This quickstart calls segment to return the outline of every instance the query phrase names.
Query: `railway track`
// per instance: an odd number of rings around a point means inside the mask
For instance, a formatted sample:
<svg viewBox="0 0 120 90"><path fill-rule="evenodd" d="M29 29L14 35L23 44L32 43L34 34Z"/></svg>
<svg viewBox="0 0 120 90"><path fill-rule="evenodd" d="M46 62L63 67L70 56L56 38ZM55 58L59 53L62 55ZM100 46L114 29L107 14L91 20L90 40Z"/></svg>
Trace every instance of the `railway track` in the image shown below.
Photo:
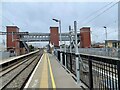
<svg viewBox="0 0 120 90"><path fill-rule="evenodd" d="M36 54L33 54L33 55L22 58L18 59L19 60L14 60L10 62L8 62L4 65L5 64L0 65L0 73L8 69L8 68L12 68L11 67L16 65L20 63L21 62L22 62L26 59L28 59L28 57L32 57Z"/></svg>
<svg viewBox="0 0 120 90"><path fill-rule="evenodd" d="M8 73L14 69L21 65L33 57L35 56L33 55L28 57L27 57L24 59L18 61L12 64L2 68L0 72L0 77L1 77L7 73Z"/></svg>
<svg viewBox="0 0 120 90"><path fill-rule="evenodd" d="M35 55L31 57L29 57L22 62L19 62L21 63L14 65L16 66L11 67L0 72L1 73L0 78L2 81L2 86L0 86L0 89L3 90L8 88L12 88L23 89L26 82L34 69L36 65L40 59L42 55L42 52L38 53Z"/></svg>

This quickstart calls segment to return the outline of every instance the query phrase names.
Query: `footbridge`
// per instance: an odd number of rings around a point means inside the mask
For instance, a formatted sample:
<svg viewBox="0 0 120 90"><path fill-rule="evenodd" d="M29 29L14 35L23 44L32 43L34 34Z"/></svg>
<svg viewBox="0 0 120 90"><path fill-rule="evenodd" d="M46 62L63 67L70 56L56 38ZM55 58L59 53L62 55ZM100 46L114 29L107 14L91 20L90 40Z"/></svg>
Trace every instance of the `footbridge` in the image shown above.
<svg viewBox="0 0 120 90"><path fill-rule="evenodd" d="M22 35L20 39L22 40L20 41L24 41L26 42L29 41L27 42L41 41L50 41L51 36L50 33L30 33ZM62 41L70 41L70 34L68 33L61 33L61 37ZM80 40L80 36L78 32L78 40ZM74 38L74 35L71 36ZM59 33L59 37L60 39L60 35Z"/></svg>

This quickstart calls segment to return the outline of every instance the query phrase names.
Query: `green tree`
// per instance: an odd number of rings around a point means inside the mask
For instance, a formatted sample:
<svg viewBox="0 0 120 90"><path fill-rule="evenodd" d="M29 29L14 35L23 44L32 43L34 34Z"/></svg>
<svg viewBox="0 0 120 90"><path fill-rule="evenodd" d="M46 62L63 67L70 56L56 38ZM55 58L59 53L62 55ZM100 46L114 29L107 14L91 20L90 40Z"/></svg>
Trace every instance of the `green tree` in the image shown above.
<svg viewBox="0 0 120 90"><path fill-rule="evenodd" d="M34 51L34 46L30 45L29 46L30 53L32 51Z"/></svg>

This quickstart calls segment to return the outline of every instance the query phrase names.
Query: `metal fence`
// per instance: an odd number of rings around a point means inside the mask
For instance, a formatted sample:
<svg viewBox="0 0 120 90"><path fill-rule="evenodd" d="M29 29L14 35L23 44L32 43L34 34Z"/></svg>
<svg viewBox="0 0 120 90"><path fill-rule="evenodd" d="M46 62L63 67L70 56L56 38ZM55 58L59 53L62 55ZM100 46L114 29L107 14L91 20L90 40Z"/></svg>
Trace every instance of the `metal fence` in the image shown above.
<svg viewBox="0 0 120 90"><path fill-rule="evenodd" d="M120 50L120 48L79 48L79 53L89 54L94 55L106 56L111 57L118 57L118 50ZM74 48L73 47L72 52L75 52ZM69 53L69 48L67 50Z"/></svg>
<svg viewBox="0 0 120 90"><path fill-rule="evenodd" d="M120 49L116 48L79 48L79 53L84 53L94 55L106 56L113 57L118 57L118 50Z"/></svg>
<svg viewBox="0 0 120 90"><path fill-rule="evenodd" d="M108 58L101 56L102 57L98 56L98 57L94 55L87 55L81 54L79 55L81 59L79 59L80 67L80 78L83 83L91 90L94 88L96 88L104 90L120 90L120 60L118 59ZM66 56L66 66L69 71L71 71L76 77L76 71L75 54L73 53L67 53L58 51L57 54L59 62L61 60L60 55L61 52L62 54L63 65L65 65L65 54Z"/></svg>

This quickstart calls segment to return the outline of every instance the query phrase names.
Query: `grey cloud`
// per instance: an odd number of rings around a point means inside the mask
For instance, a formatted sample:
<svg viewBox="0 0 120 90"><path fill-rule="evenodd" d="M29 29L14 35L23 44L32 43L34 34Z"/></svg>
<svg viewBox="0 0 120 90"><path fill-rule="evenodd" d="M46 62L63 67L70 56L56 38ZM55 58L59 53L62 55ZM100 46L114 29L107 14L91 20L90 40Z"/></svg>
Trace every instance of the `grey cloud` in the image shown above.
<svg viewBox="0 0 120 90"><path fill-rule="evenodd" d="M82 22L85 21L89 21L89 20L85 18L90 15L93 12L97 10L107 4L108 3L96 3L98 2L90 3L53 3L49 2L45 3L33 3L29 2L25 3L18 3L13 2L9 3L3 3L3 15L4 15L8 18L14 22L24 31L24 30L27 31L27 30L31 32L49 32L49 27L52 25L58 25L56 22L52 21L52 18L57 18L61 20L62 22L62 32L67 32L68 30L68 26L71 25L73 26L73 21L76 20L77 20L78 24L78 30L82 25L83 27ZM116 11L117 6L116 6L111 9L111 10L106 13L95 19L92 23L86 24L88 26L101 28L101 26L105 25L110 22L112 22L116 19L117 15L116 16L117 9ZM115 26L116 25L111 25L110 28L114 28ZM6 25L9 23L5 21L3 24ZM101 32L96 30L96 33Z"/></svg>

